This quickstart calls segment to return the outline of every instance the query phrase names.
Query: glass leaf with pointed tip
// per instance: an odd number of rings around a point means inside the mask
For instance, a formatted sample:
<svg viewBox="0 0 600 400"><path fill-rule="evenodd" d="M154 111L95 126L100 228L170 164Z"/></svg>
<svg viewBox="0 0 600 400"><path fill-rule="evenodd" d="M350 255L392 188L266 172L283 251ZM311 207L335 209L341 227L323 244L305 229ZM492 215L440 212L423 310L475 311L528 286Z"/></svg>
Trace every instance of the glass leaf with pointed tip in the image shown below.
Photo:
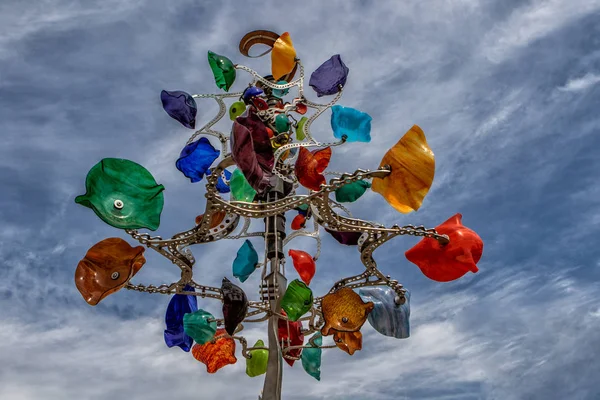
<svg viewBox="0 0 600 400"><path fill-rule="evenodd" d="M428 145L424 134L420 127L414 125L400 140L397 144L388 151L379 166L391 166L391 173L383 178L373 178L372 185L372 190L382 195L391 206L401 213L408 213L419 209L433 182L435 171L435 160L434 155Z"/></svg>
<svg viewBox="0 0 600 400"><path fill-rule="evenodd" d="M351 246L357 245L359 240L362 235L362 232L344 232L336 231L326 228L323 229L327 232L335 239L340 243L344 245Z"/></svg>
<svg viewBox="0 0 600 400"><path fill-rule="evenodd" d="M217 191L222 194L231 192L230 186L223 181L222 174L218 179L216 186ZM231 181L232 174L231 172L225 169L223 172L227 181ZM210 176L212 174L211 173L209 168L206 172L206 176Z"/></svg>
<svg viewBox="0 0 600 400"><path fill-rule="evenodd" d="M353 182L345 185L335 190L335 195L336 201L341 202L353 202L359 199L372 185L368 182L360 180L360 181Z"/></svg>
<svg viewBox="0 0 600 400"><path fill-rule="evenodd" d="M256 270L256 266L259 260L258 255L253 245L249 240L245 240L245 241L238 251L232 267L233 271L233 276L237 278L242 282L245 282L250 275Z"/></svg>
<svg viewBox="0 0 600 400"><path fill-rule="evenodd" d="M343 63L339 54L336 54L319 66L311 75L309 84L316 92L318 97L335 94L340 91L339 85L344 86L350 69Z"/></svg>
<svg viewBox="0 0 600 400"><path fill-rule="evenodd" d="M219 157L220 151L215 149L206 137L201 137L201 138L185 146L182 150L179 158L176 162L176 168L182 172L193 183L201 181L214 161Z"/></svg>
<svg viewBox="0 0 600 400"><path fill-rule="evenodd" d="M176 346L180 347L184 351L189 352L194 340L184 332L184 315L188 313L193 313L198 310L197 303L197 298L193 295L175 294L171 299L167 308L165 318L166 328L164 332L164 339L166 344L169 348ZM186 285L183 291L190 292L196 291L193 287Z"/></svg>
<svg viewBox="0 0 600 400"><path fill-rule="evenodd" d="M207 373L214 373L227 365L234 364L238 361L235 355L235 340L226 336L224 329L218 329L214 337L217 338L204 344L195 344L192 349L192 354L195 359L205 364L207 368Z"/></svg>
<svg viewBox="0 0 600 400"><path fill-rule="evenodd" d="M227 278L223 278L221 289L223 296L223 305L222 310L223 310L225 330L232 337L239 323L243 321L247 312L249 303L245 292L239 287L230 282Z"/></svg>
<svg viewBox="0 0 600 400"><path fill-rule="evenodd" d="M163 108L169 116L178 121L184 126L191 129L195 129L195 123L197 112L197 105L193 97L189 94L183 91L171 91L161 90L161 100Z"/></svg>
<svg viewBox="0 0 600 400"><path fill-rule="evenodd" d="M242 101L237 101L232 104L229 109L229 116L230 120L234 121L237 117L243 114L246 110L246 104Z"/></svg>
<svg viewBox="0 0 600 400"><path fill-rule="evenodd" d="M125 240L118 238L107 238L97 243L88 250L84 258L78 263L75 273L75 283L78 290L86 302L93 306L97 305L102 299L124 287L128 282L141 268L145 264L144 247L140 246L132 247Z"/></svg>
<svg viewBox="0 0 600 400"><path fill-rule="evenodd" d="M370 142L371 140L370 134L372 117L368 114L349 107L345 107L338 105L334 105L332 108L331 125L335 138L340 139L344 136L347 137L346 142Z"/></svg>
<svg viewBox="0 0 600 400"><path fill-rule="evenodd" d="M309 285L316 272L316 265L313 257L308 253L304 251L291 249L288 253L292 259L293 263L295 269L298 273L303 282Z"/></svg>
<svg viewBox="0 0 600 400"><path fill-rule="evenodd" d="M300 183L305 187L311 190L316 191L320 190L320 186L326 183L326 180L323 174L329 163L331 156L331 148L327 147L322 149L313 150L312 152L308 150L304 147L300 147L298 157L295 164L295 173Z"/></svg>
<svg viewBox="0 0 600 400"><path fill-rule="evenodd" d="M361 331L347 332L334 331L333 335L336 346L344 351L350 355L352 355L358 350L362 350L362 335Z"/></svg>
<svg viewBox="0 0 600 400"><path fill-rule="evenodd" d="M201 345L211 340L215 335L217 328L217 324L213 315L204 310L200 309L192 313L186 313L183 317L183 325L185 334L192 338L196 343Z"/></svg>
<svg viewBox="0 0 600 400"><path fill-rule="evenodd" d="M155 231L160 223L160 216L164 203L163 194L164 186L157 184L153 176L142 166L129 160L112 158L105 158L89 170L86 180L86 194L75 197L75 202L91 209L106 223L114 227L122 229L136 229L145 228Z"/></svg>
<svg viewBox="0 0 600 400"><path fill-rule="evenodd" d="M254 349L249 351L252 358L246 359L246 374L250 377L254 377L262 375L266 373L268 361L268 357L269 353L268 350L262 349ZM263 340L258 340L253 347L265 347Z"/></svg>
<svg viewBox="0 0 600 400"><path fill-rule="evenodd" d="M309 118L306 117L302 117L298 122L296 126L296 138L299 142L304 140L306 136L304 131L304 127Z"/></svg>
<svg viewBox="0 0 600 400"><path fill-rule="evenodd" d="M234 122L231 137L232 158L243 173L248 182L258 194L264 193L271 187L270 182L274 161L274 157L273 150L270 139L264 124L261 120L254 112L250 111L248 117L239 116Z"/></svg>
<svg viewBox="0 0 600 400"><path fill-rule="evenodd" d="M278 338L279 342L283 342L283 347L284 349L291 346L302 346L304 342L304 336L302 332L302 321L291 322L283 319L279 319L278 324ZM295 357L299 357L302 352L302 348L289 350L288 355ZM295 360L284 358L288 365L293 366ZM286 316L285 310L282 310L282 315Z"/></svg>
<svg viewBox="0 0 600 400"><path fill-rule="evenodd" d="M289 89L285 88L287 89L274 89L272 90L272 94L274 97L281 98L288 94L289 90ZM284 85L288 83L288 82L284 80L281 80L276 83L279 85Z"/></svg>
<svg viewBox="0 0 600 400"><path fill-rule="evenodd" d="M272 75L277 81L291 72L294 68L296 64L295 57L296 59L296 51L294 47L290 36L288 32L285 32L276 40L271 51Z"/></svg>
<svg viewBox="0 0 600 400"><path fill-rule="evenodd" d="M235 169L229 182L232 195L235 200L239 201L248 202L252 202L257 194L253 187L248 183L243 173L239 169Z"/></svg>
<svg viewBox="0 0 600 400"><path fill-rule="evenodd" d="M363 325L374 306L372 302L363 302L359 295L351 289L347 287L343 287L332 293L330 293L324 296L321 303L323 317L325 323L320 332L325 336L332 334L334 330L341 332L351 332L358 331Z"/></svg>
<svg viewBox="0 0 600 400"><path fill-rule="evenodd" d="M410 326L409 322L410 314L410 294L407 290L405 294L405 303L401 305L396 304L395 300L397 296L396 292L390 287L370 287L360 289L359 294L364 301L369 301L374 303L374 308L368 316L368 320L370 324L375 330L384 335L401 339L410 337Z"/></svg>
<svg viewBox="0 0 600 400"><path fill-rule="evenodd" d="M213 51L208 51L208 60L209 64L214 76L216 85L227 92L235 80L236 76L236 70L234 64L226 57L218 55L212 52Z"/></svg>
<svg viewBox="0 0 600 400"><path fill-rule="evenodd" d="M302 365L305 371L311 376L320 381L321 370L320 369L321 365L322 349L319 347L311 347L303 349L301 357ZM322 335L317 332L309 342L311 341L318 346L322 346Z"/></svg>
<svg viewBox="0 0 600 400"><path fill-rule="evenodd" d="M308 312L311 308L314 300L312 290L304 283L296 279L289 284L283 297L281 300L281 307L286 313L290 321L297 321L300 317Z"/></svg>
<svg viewBox="0 0 600 400"><path fill-rule="evenodd" d="M474 273L478 272L477 262L481 259L483 248L483 241L474 231L462 225L462 215L458 213L436 228L437 233L447 235L451 242L441 246L437 240L430 238L424 238L412 248L405 253L407 259L415 264L420 268L424 275L433 280L440 282L446 282L458 279L470 271Z"/></svg>
<svg viewBox="0 0 600 400"><path fill-rule="evenodd" d="M291 229L294 230L299 230L305 227L306 219L305 215L298 213L300 214L296 215L292 221L291 225Z"/></svg>

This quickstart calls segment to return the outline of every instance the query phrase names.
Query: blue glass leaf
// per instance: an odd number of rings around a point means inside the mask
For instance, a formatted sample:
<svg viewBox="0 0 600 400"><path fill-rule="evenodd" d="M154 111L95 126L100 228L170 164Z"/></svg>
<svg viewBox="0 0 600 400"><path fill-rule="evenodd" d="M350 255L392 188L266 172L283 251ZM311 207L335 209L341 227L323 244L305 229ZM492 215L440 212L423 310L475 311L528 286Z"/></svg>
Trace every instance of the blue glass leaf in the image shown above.
<svg viewBox="0 0 600 400"><path fill-rule="evenodd" d="M238 250L236 258L233 263L233 276L238 278L241 282L245 282L250 275L254 272L258 263L258 255L254 247L250 241L246 240L239 250Z"/></svg>
<svg viewBox="0 0 600 400"><path fill-rule="evenodd" d="M245 103L248 104L252 98L260 95L263 94L263 90L255 86L250 86L243 92L242 97Z"/></svg>
<svg viewBox="0 0 600 400"><path fill-rule="evenodd" d="M187 177L194 183L202 180L205 174L221 152L215 149L206 137L202 137L199 139L184 147L180 154L180 158L176 161L176 167Z"/></svg>
<svg viewBox="0 0 600 400"><path fill-rule="evenodd" d="M197 112L197 106L195 101L191 95L182 91L169 91L163 90L161 93L161 99L164 110L173 118L180 122L184 126L191 129L195 129L195 120Z"/></svg>
<svg viewBox="0 0 600 400"><path fill-rule="evenodd" d="M341 140L343 135L347 135L347 142L370 142L371 123L372 117L368 114L349 107L343 107L339 105L332 106L331 126L334 132L334 137Z"/></svg>
<svg viewBox="0 0 600 400"><path fill-rule="evenodd" d="M274 97L281 98L288 94L289 90L290 89L273 89L272 92L272 94ZM277 82L278 85L283 85L289 83L287 82L282 80Z"/></svg>
<svg viewBox="0 0 600 400"><path fill-rule="evenodd" d="M217 182L216 188L218 192L222 194L224 193L228 193L231 191L230 186L226 184L223 180L221 175L220 175ZM224 172L227 181L230 181L232 174L231 172L225 169ZM206 176L212 175L209 168L206 172Z"/></svg>
<svg viewBox="0 0 600 400"><path fill-rule="evenodd" d="M339 54L336 54L326 61L311 74L309 85L317 92L317 96L321 97L325 95L331 95L339 92L339 85L344 86L346 82L349 71L348 67L343 62Z"/></svg>
<svg viewBox="0 0 600 400"><path fill-rule="evenodd" d="M185 333L183 320L186 313L195 313L198 309L196 296L188 295L175 294L171 299L167 308L165 319L167 329L164 332L164 339L167 346L170 347L178 346L184 351L189 352L193 343L193 339ZM194 288L186 284L184 291L195 292Z"/></svg>
<svg viewBox="0 0 600 400"><path fill-rule="evenodd" d="M320 370L321 364L322 349L319 347L308 347L303 349L301 356L302 365L305 371L310 375L319 381L321 372ZM320 347L322 344L322 337L320 333L316 333L314 336L315 338L313 342ZM311 345L308 342L307 346Z"/></svg>
<svg viewBox="0 0 600 400"><path fill-rule="evenodd" d="M410 294L407 290L405 294L406 302L402 305L397 305L394 300L397 295L395 291L388 287L371 287L360 289L359 293L364 302L374 302L374 309L368 314L368 320L372 327L380 333L384 335L401 339L410 337L410 327L409 323L410 313Z"/></svg>

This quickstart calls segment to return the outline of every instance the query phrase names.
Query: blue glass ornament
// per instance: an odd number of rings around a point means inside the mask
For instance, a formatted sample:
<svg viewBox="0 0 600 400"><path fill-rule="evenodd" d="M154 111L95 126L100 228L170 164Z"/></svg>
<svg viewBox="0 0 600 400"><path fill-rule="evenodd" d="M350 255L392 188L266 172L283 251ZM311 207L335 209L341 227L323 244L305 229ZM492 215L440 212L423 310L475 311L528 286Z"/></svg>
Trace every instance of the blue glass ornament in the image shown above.
<svg viewBox="0 0 600 400"><path fill-rule="evenodd" d="M223 180L221 175L220 175L217 182L216 188L218 192L222 194L231 192L230 186L226 184ZM225 169L223 171L225 175L227 181L230 181L232 174L231 172ZM209 168L206 172L206 176L212 175Z"/></svg>
<svg viewBox="0 0 600 400"><path fill-rule="evenodd" d="M184 315L187 313L195 313L198 309L196 296L188 295L175 294L171 299L167 308L165 319L167 329L164 332L164 339L167 346L170 347L178 346L184 351L189 352L193 343L193 339L184 332ZM186 285L183 291L193 292L195 291L193 287Z"/></svg>
<svg viewBox="0 0 600 400"><path fill-rule="evenodd" d="M289 89L285 88L287 89L274 89L272 90L272 94L274 97L281 98L288 94L289 90ZM288 82L282 80L277 82L278 85L284 85L288 83Z"/></svg>
<svg viewBox="0 0 600 400"><path fill-rule="evenodd" d="M307 347L302 350L301 359L304 370L311 376L320 381L320 377L321 371L320 372L321 363L322 349L319 347ZM314 344L320 346L322 345L322 336L319 332L314 335L314 340L311 339ZM310 346L309 342L306 346Z"/></svg>
<svg viewBox="0 0 600 400"><path fill-rule="evenodd" d="M343 62L339 54L336 54L326 61L311 74L309 85L317 92L317 96L321 97L325 95L331 95L339 92L339 86L345 86L349 71L348 67Z"/></svg>
<svg viewBox="0 0 600 400"><path fill-rule="evenodd" d="M368 320L372 327L380 333L384 335L401 339L410 337L410 327L409 323L410 313L410 294L407 290L405 294L406 302L402 305L395 304L396 293L392 288L386 287L370 287L360 289L359 293L364 302L374 302L374 308L368 316Z"/></svg>
<svg viewBox="0 0 600 400"><path fill-rule="evenodd" d="M197 112L197 106L195 101L191 95L182 91L171 91L161 90L161 99L164 110L173 118L180 122L184 126L191 129L195 129L195 120Z"/></svg>
<svg viewBox="0 0 600 400"><path fill-rule="evenodd" d="M241 282L245 282L250 275L254 272L258 263L258 255L254 247L250 241L247 239L237 252L237 255L233 263L233 276L238 278Z"/></svg>
<svg viewBox="0 0 600 400"><path fill-rule="evenodd" d="M343 135L347 135L347 142L370 142L371 123L372 117L368 114L349 107L343 107L339 105L332 106L331 126L334 132L334 137L341 140Z"/></svg>
<svg viewBox="0 0 600 400"><path fill-rule="evenodd" d="M245 103L248 104L250 103L251 99L264 93L263 90L255 86L250 86L243 92L242 97Z"/></svg>
<svg viewBox="0 0 600 400"><path fill-rule="evenodd" d="M213 147L207 138L201 137L200 139L189 144L184 147L180 154L180 158L176 161L176 167L187 177L194 183L202 180L205 174L213 163L218 157L220 152Z"/></svg>

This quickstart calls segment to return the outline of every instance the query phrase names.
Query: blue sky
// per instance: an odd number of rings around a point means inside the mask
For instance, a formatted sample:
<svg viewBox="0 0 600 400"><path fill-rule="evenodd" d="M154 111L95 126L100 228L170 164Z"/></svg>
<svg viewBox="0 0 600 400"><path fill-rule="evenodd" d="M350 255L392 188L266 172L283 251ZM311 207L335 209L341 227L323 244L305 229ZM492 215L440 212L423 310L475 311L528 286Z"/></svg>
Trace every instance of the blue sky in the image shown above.
<svg viewBox="0 0 600 400"><path fill-rule="evenodd" d="M429 281L402 254L418 240L398 237L374 254L382 270L398 279L412 292L411 339L401 340L384 337L365 324L363 349L351 357L336 349L324 351L321 383L308 376L299 365L283 370L285 400L356 399L599 399L600 249L595 243L600 231L600 157L600 0L308 1L302 2L114 1L93 2L53 0L32 2L0 1L0 305L0 399L113 399L214 398L257 399L263 378L247 378L243 359L211 376L188 353L165 347L162 335L167 297L120 291L93 308L84 303L73 282L74 269L89 247L106 237L127 236L103 223L88 209L74 204L73 197L83 193L86 172L103 157L126 158L144 165L167 188L160 235L169 236L192 226L195 215L202 214L204 187L190 182L173 166L190 133L163 113L159 96L162 89L204 93L218 93L205 57L209 49L267 74L270 58L245 59L236 51L241 36L257 28L289 33L308 74L337 52L351 70L340 105L357 108L373 116L371 144L350 144L333 150L331 170L375 169L384 153L414 124L421 125L436 156L436 177L420 211L401 216L376 193L368 193L350 208L357 217L393 224L423 224L432 228L460 211L465 225L477 231L486 243L479 271L451 284ZM338 279L362 271L358 253L326 237L312 288L320 295ZM196 280L213 286L231 274L231 262L242 241L223 242L193 248L198 263ZM173 265L148 251L148 261L133 282L159 284L177 279ZM327 114L313 125L314 136L326 142L332 138ZM218 110L213 102L199 101L198 122L208 121ZM249 341L264 338L264 324L248 329ZM252 298L257 298L257 276L242 285ZM291 247L314 251L314 242L300 240ZM218 314L220 305L201 300L201 307ZM250 79L240 73L233 90L242 89ZM307 97L317 99L308 87Z"/></svg>

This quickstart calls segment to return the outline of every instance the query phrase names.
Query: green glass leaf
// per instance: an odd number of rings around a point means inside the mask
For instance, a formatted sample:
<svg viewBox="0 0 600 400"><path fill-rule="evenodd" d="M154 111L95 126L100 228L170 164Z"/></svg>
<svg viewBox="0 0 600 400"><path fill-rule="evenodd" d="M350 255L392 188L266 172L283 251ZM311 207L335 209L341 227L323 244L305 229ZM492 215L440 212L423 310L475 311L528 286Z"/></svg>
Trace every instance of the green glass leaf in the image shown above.
<svg viewBox="0 0 600 400"><path fill-rule="evenodd" d="M233 173L231 178L229 182L230 186L231 192L235 200L240 201L248 202L252 202L257 193L248 182L242 172L237 168Z"/></svg>
<svg viewBox="0 0 600 400"><path fill-rule="evenodd" d="M226 57L218 55L208 50L208 58L209 64L214 76L217 86L227 92L235 80L236 76L236 70L234 64Z"/></svg>
<svg viewBox="0 0 600 400"><path fill-rule="evenodd" d="M298 122L296 128L296 138L299 142L305 139L305 135L303 129L305 124L308 120L308 118L306 117L302 117Z"/></svg>
<svg viewBox="0 0 600 400"><path fill-rule="evenodd" d="M268 350L260 349L250 350L249 353L252 357L250 359L246 359L246 374L250 377L254 377L259 376L266 373L269 353ZM253 347L265 347L263 340L258 340Z"/></svg>
<svg viewBox="0 0 600 400"><path fill-rule="evenodd" d="M354 202L364 194L371 186L370 182L362 181L357 181L345 185L335 190L336 201L341 202Z"/></svg>
<svg viewBox="0 0 600 400"><path fill-rule="evenodd" d="M105 158L89 170L86 180L86 194L75 197L75 202L91 209L106 223L114 227L124 229L132 229L147 228L153 231L157 229L160 223L160 216L164 203L163 193L164 186L157 184L152 174L139 164L125 159Z"/></svg>
<svg viewBox="0 0 600 400"><path fill-rule="evenodd" d="M237 101L232 104L229 109L229 116L230 120L234 121L237 117L243 114L246 109L246 104L242 101Z"/></svg>
<svg viewBox="0 0 600 400"><path fill-rule="evenodd" d="M320 370L321 364L322 349L319 347L308 347L303 349L301 356L302 365L305 371L310 375L319 381L321 372ZM322 337L320 333L315 333L313 342L320 347L322 344Z"/></svg>
<svg viewBox="0 0 600 400"><path fill-rule="evenodd" d="M289 284L285 293L281 301L281 306L285 311L289 320L296 321L303 315L309 311L313 303L313 294L310 288L300 280L296 279Z"/></svg>
<svg viewBox="0 0 600 400"><path fill-rule="evenodd" d="M206 311L200 309L193 313L186 313L183 317L183 322L184 332L194 340L197 344L201 345L210 341L215 335L217 328L217 324L214 316Z"/></svg>
<svg viewBox="0 0 600 400"><path fill-rule="evenodd" d="M288 118L285 114L279 114L275 119L275 126L276 129L278 133L289 132L290 122Z"/></svg>

